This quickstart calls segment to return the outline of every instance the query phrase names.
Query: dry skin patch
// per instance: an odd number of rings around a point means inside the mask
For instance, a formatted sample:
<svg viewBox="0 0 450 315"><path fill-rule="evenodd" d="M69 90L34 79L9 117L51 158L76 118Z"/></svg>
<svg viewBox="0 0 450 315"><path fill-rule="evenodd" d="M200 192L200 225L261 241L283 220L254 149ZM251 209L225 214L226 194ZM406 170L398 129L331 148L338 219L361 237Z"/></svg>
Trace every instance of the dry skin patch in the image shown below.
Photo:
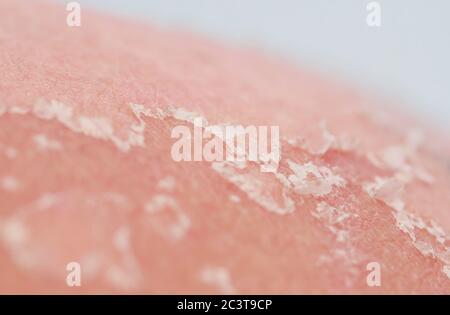
<svg viewBox="0 0 450 315"><path fill-rule="evenodd" d="M430 139L441 139L423 127L423 133L399 114L393 122L380 118L381 106L366 108L367 101L355 93L285 64L252 53L224 47L188 34L168 33L85 12L86 23L78 30L62 27L66 12L58 6L2 0L0 4L0 38L5 48L0 56L0 263L1 292L115 292L202 293L449 293L449 252L450 202L449 147L434 148ZM199 115L211 124L279 125L283 139L280 165L277 173L261 174L258 163L176 163L170 157L172 127L182 124L192 127L192 120ZM84 271L82 288L68 288L65 284L65 263L79 260ZM369 289L366 284L366 263L377 260L382 266L382 287Z"/></svg>

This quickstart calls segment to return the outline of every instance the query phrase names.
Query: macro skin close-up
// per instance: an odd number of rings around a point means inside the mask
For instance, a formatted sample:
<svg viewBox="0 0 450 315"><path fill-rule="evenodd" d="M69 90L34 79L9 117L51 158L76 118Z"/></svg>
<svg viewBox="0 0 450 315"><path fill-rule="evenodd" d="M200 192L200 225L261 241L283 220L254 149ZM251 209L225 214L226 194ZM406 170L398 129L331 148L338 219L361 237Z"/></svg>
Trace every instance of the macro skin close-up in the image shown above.
<svg viewBox="0 0 450 315"><path fill-rule="evenodd" d="M450 148L449 133L380 98L313 72L289 61L179 30L166 29L83 9L81 27L68 27L66 6L49 1L0 0L0 293L206 294L450 294ZM274 170L263 171L262 161L210 160L205 158L177 161L173 156L177 126L192 131L192 153L197 149L195 132L211 126L279 127L279 160ZM69 285L71 273L78 268L81 276L79 285Z"/></svg>

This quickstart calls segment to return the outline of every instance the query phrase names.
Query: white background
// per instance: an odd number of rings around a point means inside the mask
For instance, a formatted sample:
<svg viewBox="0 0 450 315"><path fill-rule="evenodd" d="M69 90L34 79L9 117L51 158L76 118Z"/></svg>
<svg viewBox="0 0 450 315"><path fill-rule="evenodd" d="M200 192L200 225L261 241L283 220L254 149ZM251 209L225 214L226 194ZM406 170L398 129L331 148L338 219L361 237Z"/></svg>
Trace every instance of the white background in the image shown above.
<svg viewBox="0 0 450 315"><path fill-rule="evenodd" d="M227 41L256 45L268 51L291 58L297 62L321 72L330 77L345 81L403 104L408 109L442 126L450 126L450 0L380 0L382 26L378 28L368 27L366 23L366 5L372 0L78 0L83 8L92 7L117 14L134 17L164 26L188 29ZM66 3L70 1L58 0Z"/></svg>

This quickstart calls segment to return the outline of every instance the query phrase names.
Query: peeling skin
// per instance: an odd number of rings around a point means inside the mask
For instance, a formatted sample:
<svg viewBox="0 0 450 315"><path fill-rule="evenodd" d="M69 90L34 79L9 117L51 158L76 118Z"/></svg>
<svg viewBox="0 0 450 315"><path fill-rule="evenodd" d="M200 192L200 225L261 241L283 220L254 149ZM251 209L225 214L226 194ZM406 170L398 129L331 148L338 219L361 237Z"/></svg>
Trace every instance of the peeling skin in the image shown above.
<svg viewBox="0 0 450 315"><path fill-rule="evenodd" d="M18 246L26 241L27 237L28 238L26 229L20 221L12 220L3 224L2 225L2 238L10 247Z"/></svg>
<svg viewBox="0 0 450 315"><path fill-rule="evenodd" d="M317 206L315 210L312 214L314 217L320 220L323 220L328 228L332 233L336 235L337 242L347 242L349 235L349 231L342 227L342 223L352 215L342 209L333 207L329 205L325 202L320 202Z"/></svg>
<svg viewBox="0 0 450 315"><path fill-rule="evenodd" d="M113 245L118 252L121 253L122 266L116 265L111 266L107 271L107 279L112 285L120 289L125 290L136 289L140 284L141 272L141 268L134 254L130 243L131 231L129 226L122 226L117 229L113 236Z"/></svg>
<svg viewBox="0 0 450 315"><path fill-rule="evenodd" d="M342 222L351 216L352 215L347 212L341 208L335 208L329 205L325 202L320 202L317 206L314 213L312 214L317 218L321 218L326 220L330 224L338 224Z"/></svg>
<svg viewBox="0 0 450 315"><path fill-rule="evenodd" d="M444 271L446 266L450 264L450 258L446 255L449 251L450 247L446 246L450 240L442 228L433 221L427 224L422 218L408 212L405 208L405 204L402 198L404 187L402 182L396 178L389 178L385 179L377 177L375 183L369 183L364 186L369 195L383 201L393 209L393 215L396 221L396 225L398 229L407 234L410 238L414 247L424 256L429 256L440 261L443 265ZM416 230L420 230L428 236L425 240L421 240L416 234ZM407 182L412 180L408 178Z"/></svg>
<svg viewBox="0 0 450 315"><path fill-rule="evenodd" d="M6 157L10 159L14 159L17 155L17 151L13 148L9 148L11 147L5 149L5 153Z"/></svg>
<svg viewBox="0 0 450 315"><path fill-rule="evenodd" d="M145 204L145 211L151 215L150 222L154 228L165 234L170 238L174 240L178 240L184 237L185 233L189 230L191 223L189 216L181 209L176 200L171 197L166 195L158 194ZM167 212L171 212L169 219L165 218ZM164 218L159 219L159 213L164 212L162 215Z"/></svg>
<svg viewBox="0 0 450 315"><path fill-rule="evenodd" d="M84 26L76 30L61 25L67 13L64 7L37 1L28 2L0 0L0 207L0 293L240 293L244 294L341 293L418 293L449 294L450 175L448 171L450 152L448 137L384 104L380 99L365 98L351 89L328 81L291 64L179 32L165 32L150 26L140 25L83 10ZM199 116L204 125L280 126L281 159L276 173L261 173L258 162L174 162L170 157L171 129L181 124L191 128ZM82 287L65 286L67 262L78 261L82 268ZM382 266L382 287L366 286L367 263L375 261Z"/></svg>
<svg viewBox="0 0 450 315"><path fill-rule="evenodd" d="M59 150L63 147L61 145L58 141L51 139L49 139L46 135L42 134L38 134L33 137L33 139L37 147L41 150Z"/></svg>
<svg viewBox="0 0 450 315"><path fill-rule="evenodd" d="M311 154L320 156L324 154L330 150L353 151L358 150L357 141L348 137L348 135L341 135L337 136L330 132L325 121L324 120L319 123L319 127L321 131L321 138L318 142L320 143L320 147L317 148L306 139L300 137L285 139L290 145L296 146L308 151Z"/></svg>
<svg viewBox="0 0 450 315"><path fill-rule="evenodd" d="M237 203L239 203L241 200L239 196L232 194L234 195L230 195L229 198L232 202Z"/></svg>
<svg viewBox="0 0 450 315"><path fill-rule="evenodd" d="M303 165L300 165L288 160L289 167L294 173L288 177L289 181L293 184L295 190L301 194L311 194L315 196L322 196L330 193L334 186L340 187L345 186L345 180L341 177L332 173L332 171L326 167L318 167L310 162Z"/></svg>
<svg viewBox="0 0 450 315"><path fill-rule="evenodd" d="M443 271L447 276L447 278L448 276L450 280L450 266L445 266L443 267Z"/></svg>
<svg viewBox="0 0 450 315"><path fill-rule="evenodd" d="M170 176L164 178L158 182L158 187L164 190L172 191L175 187L176 183L174 177Z"/></svg>
<svg viewBox="0 0 450 315"><path fill-rule="evenodd" d="M201 271L201 280L207 284L214 286L218 288L221 294L237 294L232 284L231 285L231 280L230 276L228 272L225 268L221 267L207 267Z"/></svg>
<svg viewBox="0 0 450 315"><path fill-rule="evenodd" d="M290 213L295 210L295 205L293 200L289 197L285 187L275 187L279 191L278 198L272 190L274 187L264 180L264 175L254 171L250 173L246 171L240 173L239 169L246 169L246 166L235 167L234 163L226 162L212 162L212 169L218 173L226 180L233 184L250 198L266 210L270 212L282 215Z"/></svg>
<svg viewBox="0 0 450 315"><path fill-rule="evenodd" d="M3 177L2 177L0 181L2 189L8 192L14 192L20 189L20 182L13 176L8 175Z"/></svg>
<svg viewBox="0 0 450 315"><path fill-rule="evenodd" d="M126 139L122 139L115 134L113 127L109 119L104 117L89 117L81 115L74 116L72 107L63 103L53 100L49 102L41 100L34 103L31 108L13 106L7 107L6 112L8 113L21 115L32 114L42 119L47 120L55 119L71 130L80 133L99 139L112 141L119 149L125 152L129 150L131 146L143 146L142 130L137 129L135 126L131 126ZM51 143L45 140L42 135L38 135L34 137L34 141L43 148L44 145L48 147ZM53 141L53 148L57 145Z"/></svg>
<svg viewBox="0 0 450 315"><path fill-rule="evenodd" d="M127 201L112 193L98 194L93 195L83 192L60 193L43 195L31 203L19 209L9 216L0 226L0 243L4 245L15 266L29 273L35 272L47 275L50 281L58 279L64 275L65 265L74 255L87 269L85 281L96 281L120 289L128 290L136 287L140 280L140 266L134 255L130 242L131 228L122 226L115 228L116 223L106 221L108 216L125 217L130 213L130 206ZM60 250L60 240L52 236L63 233L70 235L63 243L68 252L63 254ZM83 218L87 218L94 208L97 212L95 218L86 223ZM58 221L61 226L48 226L48 222L53 219Z"/></svg>

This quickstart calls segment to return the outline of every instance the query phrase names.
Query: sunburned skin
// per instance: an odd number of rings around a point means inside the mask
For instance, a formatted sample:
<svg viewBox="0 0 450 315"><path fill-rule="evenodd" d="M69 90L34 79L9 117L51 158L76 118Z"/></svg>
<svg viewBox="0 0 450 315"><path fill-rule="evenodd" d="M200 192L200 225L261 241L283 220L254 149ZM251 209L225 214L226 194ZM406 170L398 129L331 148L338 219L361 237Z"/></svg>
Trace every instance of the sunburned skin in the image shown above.
<svg viewBox="0 0 450 315"><path fill-rule="evenodd" d="M251 52L228 47L181 32L164 31L83 10L82 27L68 28L65 7L38 1L0 0L0 293L244 293L407 293L450 293L450 144L448 134L439 134L379 102L292 66ZM210 161L174 161L171 156L173 127L182 125L191 128L194 117L201 117L211 125L279 126L281 157L276 172L261 172L258 161L239 163ZM81 286L68 286L66 266L75 261L81 268ZM369 263L378 263L381 268L381 285L368 286Z"/></svg>

